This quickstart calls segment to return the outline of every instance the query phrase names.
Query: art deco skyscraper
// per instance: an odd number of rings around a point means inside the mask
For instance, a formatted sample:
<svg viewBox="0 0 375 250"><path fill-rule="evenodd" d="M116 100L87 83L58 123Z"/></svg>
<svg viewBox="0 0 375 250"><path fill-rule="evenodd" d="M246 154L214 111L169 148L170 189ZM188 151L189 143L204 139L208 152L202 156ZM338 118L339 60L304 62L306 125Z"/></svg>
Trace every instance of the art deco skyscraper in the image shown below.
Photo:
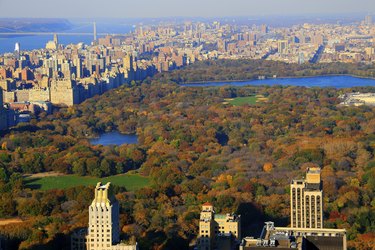
<svg viewBox="0 0 375 250"><path fill-rule="evenodd" d="M73 233L71 237L71 249L74 250L138 250L138 244L133 240L129 240L125 242L120 242L119 210L119 204L114 195L110 183L103 185L100 181L95 188L95 197L94 199L89 207L89 228L81 229Z"/></svg>
<svg viewBox="0 0 375 250"><path fill-rule="evenodd" d="M321 168L308 168L306 175L306 179L302 180L293 180L291 184L290 192L291 202L291 228L323 228L323 209L322 184L320 176Z"/></svg>
<svg viewBox="0 0 375 250"><path fill-rule="evenodd" d="M112 192L112 187L111 189L110 182L103 186L100 182L96 185L95 192L95 197L91 204L89 208L89 224L87 242L87 250L110 249L113 245L118 244L120 239L119 216L119 205Z"/></svg>

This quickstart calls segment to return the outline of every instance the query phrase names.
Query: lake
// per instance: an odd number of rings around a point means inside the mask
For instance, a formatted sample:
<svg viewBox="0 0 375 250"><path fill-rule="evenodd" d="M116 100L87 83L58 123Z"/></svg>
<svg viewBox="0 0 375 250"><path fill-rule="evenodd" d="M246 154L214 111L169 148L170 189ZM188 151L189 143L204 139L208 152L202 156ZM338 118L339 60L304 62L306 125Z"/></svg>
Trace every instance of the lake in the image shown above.
<svg viewBox="0 0 375 250"><path fill-rule="evenodd" d="M105 133L100 135L99 138L90 139L90 143L94 145L101 145L105 146L112 145L133 144L137 144L138 143L138 139L137 135L133 134L129 135L125 134L122 134L116 131L112 131L112 132Z"/></svg>
<svg viewBox="0 0 375 250"><path fill-rule="evenodd" d="M351 76L344 75L340 76L334 75L336 76L319 76L315 77L293 78L272 78L261 80L238 81L230 82L214 82L185 84L181 84L181 86L192 87L213 87L229 85L232 86L244 86L253 85L257 86L262 85L270 85L268 86L276 85L293 86L316 87L321 87L344 88L358 87L369 86L375 86L375 79L366 78L362 78Z"/></svg>

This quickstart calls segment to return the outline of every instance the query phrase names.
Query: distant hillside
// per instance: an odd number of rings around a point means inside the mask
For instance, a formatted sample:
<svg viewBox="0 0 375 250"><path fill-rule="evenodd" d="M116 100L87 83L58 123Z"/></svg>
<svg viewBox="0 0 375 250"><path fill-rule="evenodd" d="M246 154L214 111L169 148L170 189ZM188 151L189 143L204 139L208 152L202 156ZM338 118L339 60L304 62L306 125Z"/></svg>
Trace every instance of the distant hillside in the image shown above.
<svg viewBox="0 0 375 250"><path fill-rule="evenodd" d="M66 30L71 29L73 25L66 19L54 18L0 18L0 32L47 32L62 31Z"/></svg>

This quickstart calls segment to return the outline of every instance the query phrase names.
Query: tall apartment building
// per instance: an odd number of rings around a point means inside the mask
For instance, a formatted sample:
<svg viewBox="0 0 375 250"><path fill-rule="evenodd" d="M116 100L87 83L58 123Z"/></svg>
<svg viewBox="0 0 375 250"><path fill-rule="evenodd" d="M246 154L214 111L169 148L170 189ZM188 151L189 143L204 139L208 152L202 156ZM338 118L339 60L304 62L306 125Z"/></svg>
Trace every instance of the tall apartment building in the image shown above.
<svg viewBox="0 0 375 250"><path fill-rule="evenodd" d="M330 250L347 250L346 233L346 229L341 229L323 228L322 209L322 185L320 173L320 168L308 168L306 175L306 179L300 180L293 180L291 184L291 227L275 227L273 222L267 221L262 231L260 237L246 237L242 239L239 249L244 250L275 249L290 249L307 250L311 249Z"/></svg>
<svg viewBox="0 0 375 250"><path fill-rule="evenodd" d="M368 16L365 16L364 24L369 26L372 25L372 16L370 15L366 15Z"/></svg>
<svg viewBox="0 0 375 250"><path fill-rule="evenodd" d="M80 102L80 99L79 90L75 83L69 78L56 78L51 81L50 94L50 100L53 104L65 106L71 106Z"/></svg>
<svg viewBox="0 0 375 250"><path fill-rule="evenodd" d="M1 87L0 88L0 130L7 129L8 127L8 115L6 109L4 109L3 104L3 91Z"/></svg>
<svg viewBox="0 0 375 250"><path fill-rule="evenodd" d="M234 249L239 242L241 238L241 224L240 215L230 214L215 214L213 205L209 203L204 203L202 209L200 216L199 229L199 235L197 245L199 250L222 249Z"/></svg>
<svg viewBox="0 0 375 250"><path fill-rule="evenodd" d="M308 168L306 175L306 179L292 181L290 190L291 194L290 198L291 210L291 228L323 228L323 209L322 184L320 174L321 171L320 168Z"/></svg>
<svg viewBox="0 0 375 250"><path fill-rule="evenodd" d="M288 41L289 40L279 40L278 43L278 53L283 54L287 53L289 44Z"/></svg>
<svg viewBox="0 0 375 250"><path fill-rule="evenodd" d="M137 242L135 242L129 244L121 243L120 240L119 211L119 204L114 195L110 183L104 185L100 182L96 184L95 193L95 197L90 206L89 207L89 226L87 230L84 229L72 235L71 250L78 250L85 249L88 250L138 250Z"/></svg>

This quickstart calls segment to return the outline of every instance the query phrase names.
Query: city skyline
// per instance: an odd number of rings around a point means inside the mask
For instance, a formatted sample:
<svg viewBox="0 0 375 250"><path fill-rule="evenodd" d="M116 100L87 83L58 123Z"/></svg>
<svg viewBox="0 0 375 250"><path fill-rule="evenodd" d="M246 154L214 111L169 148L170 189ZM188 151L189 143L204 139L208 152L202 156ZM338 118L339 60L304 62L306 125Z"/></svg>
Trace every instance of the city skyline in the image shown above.
<svg viewBox="0 0 375 250"><path fill-rule="evenodd" d="M0 14L1 18L17 17L48 18L54 17L67 18L147 18L174 17L211 17L244 16L266 16L271 15L288 16L303 15L308 14L312 15L317 14L321 15L334 14L362 13L369 14L375 14L375 3L370 0L362 0L356 1L348 0L344 1L336 0L326 1L320 0L309 2L294 0L287 0L283 1L275 0L267 0L263 1L253 0L248 1L244 0L234 0L230 1L218 0L210 0L200 1L196 0L186 1L161 0L157 1L146 0L134 1L109 0L105 2L107 11L103 11L103 2L96 0L89 1L87 0L78 1L68 0L58 2L45 0L41 0L26 2L22 2L22 8L19 7L19 2L15 2L10 0L2 0L0 3L0 9L7 11Z"/></svg>

